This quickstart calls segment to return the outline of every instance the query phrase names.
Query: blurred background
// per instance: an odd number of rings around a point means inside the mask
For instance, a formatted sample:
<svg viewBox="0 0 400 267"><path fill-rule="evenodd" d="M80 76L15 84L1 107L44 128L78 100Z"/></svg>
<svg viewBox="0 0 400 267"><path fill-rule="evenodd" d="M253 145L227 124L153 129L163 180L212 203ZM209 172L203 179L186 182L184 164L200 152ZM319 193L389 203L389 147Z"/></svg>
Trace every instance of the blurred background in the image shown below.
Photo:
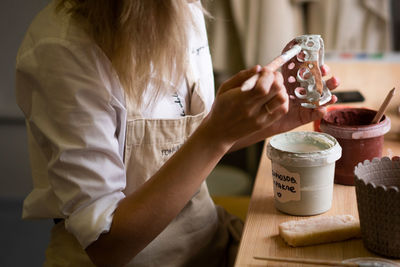
<svg viewBox="0 0 400 267"><path fill-rule="evenodd" d="M202 2L211 16L207 19L210 48L213 59L216 87L224 80L242 69L258 64L266 64L280 53L283 47L294 37L304 34L320 34L325 42L326 60L348 61L352 60L400 62L398 52L400 48L400 16L400 1L393 0L213 0L208 0ZM2 36L0 44L0 77L1 81L0 102L0 233L2 243L0 247L0 266L41 266L44 258L44 252L49 236L49 230L52 225L52 221L24 221L20 220L22 200L32 188L24 120L15 103L14 82L15 57L20 43L29 24L36 13L47 4L49 0L1 0L0 5L0 35ZM223 158L208 179L209 189L216 202L244 219L246 215L247 207L263 146L263 142L228 155Z"/></svg>
<svg viewBox="0 0 400 267"><path fill-rule="evenodd" d="M264 65L280 54L284 46L295 37L304 34L320 34L324 40L325 48L325 61L381 61L400 62L400 19L398 15L400 11L400 1L396 0L255 0L248 1L242 0L215 0L203 2L212 17L208 21L208 30L210 49L212 55L215 78L217 87L227 78L244 68L248 68L258 64ZM245 216L247 202L245 197L226 198L218 196L246 196L251 190L264 142L255 145L237 152L226 155L208 179L210 190L217 202L225 206L235 203L233 212Z"/></svg>

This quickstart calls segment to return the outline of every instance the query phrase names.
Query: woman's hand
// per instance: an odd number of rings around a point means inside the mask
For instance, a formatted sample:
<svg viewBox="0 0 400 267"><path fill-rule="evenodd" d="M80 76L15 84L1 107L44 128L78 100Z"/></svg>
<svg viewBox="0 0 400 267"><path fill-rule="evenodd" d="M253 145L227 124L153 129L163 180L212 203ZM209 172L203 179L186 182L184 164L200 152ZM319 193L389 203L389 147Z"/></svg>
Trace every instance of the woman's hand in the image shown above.
<svg viewBox="0 0 400 267"><path fill-rule="evenodd" d="M321 119L326 113L326 106L335 103L338 99L333 95L330 101L324 105L314 109L304 108L300 105L303 100L298 99L294 94L294 90L301 85L297 82L293 81L294 77L292 77L294 70L297 70L299 62L294 58L282 66L282 73L285 86L289 95L290 102L289 107L289 112L273 125L269 129L269 134L275 134L287 131L315 120ZM339 85L339 81L335 76L325 81L329 90L334 90ZM320 75L323 77L329 74L329 69L327 65L322 65L320 68ZM291 48L297 42L293 40L287 44L283 50L284 52ZM313 74L319 75L319 71L317 71ZM323 80L316 77L316 80Z"/></svg>
<svg viewBox="0 0 400 267"><path fill-rule="evenodd" d="M288 112L289 104L288 95L284 86L281 73L277 72L272 72L265 68L256 66L248 70L243 70L222 84L218 91L214 104L210 112L203 122L207 127L210 138L215 141L221 141L225 144L231 146L240 139L259 131L263 131L277 121ZM248 91L242 91L241 87L244 82L256 73L261 74L254 88Z"/></svg>
<svg viewBox="0 0 400 267"><path fill-rule="evenodd" d="M327 111L326 106L333 104L337 101L336 96L332 95L332 99L326 104L315 109L305 108L300 105L302 101L298 99L293 95L289 93L289 97L290 101L289 106L289 112L283 117L268 129L270 134L275 134L283 132L290 130L307 123L320 119L325 115ZM339 86L339 80L335 77L331 77L330 79L326 80L326 84L329 89L333 90ZM329 67L326 65L322 65L321 70L322 76L326 76L329 72Z"/></svg>
<svg viewBox="0 0 400 267"><path fill-rule="evenodd" d="M326 106L327 106L336 102L337 98L333 94L331 101L315 109L305 108L300 105L302 101L296 98L291 90L287 90L289 95L289 110L286 114L281 115L279 119L273 121L265 128L259 130L237 141L231 149L231 151L239 149L263 140L273 135L291 130L302 125L322 118L327 113ZM339 81L336 77L332 77L325 82L327 86L330 90L334 90L339 85ZM329 72L328 66L324 65L320 67L322 76L326 76Z"/></svg>

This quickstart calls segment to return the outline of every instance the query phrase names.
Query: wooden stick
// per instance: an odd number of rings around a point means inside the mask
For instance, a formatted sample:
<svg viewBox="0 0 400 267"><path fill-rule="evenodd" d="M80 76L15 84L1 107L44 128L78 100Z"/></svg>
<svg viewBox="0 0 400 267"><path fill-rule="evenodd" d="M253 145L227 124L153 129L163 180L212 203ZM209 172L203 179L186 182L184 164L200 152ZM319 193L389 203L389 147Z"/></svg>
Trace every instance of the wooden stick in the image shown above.
<svg viewBox="0 0 400 267"><path fill-rule="evenodd" d="M261 260L274 261L295 263L312 264L316 265L335 266L348 266L352 267L359 266L359 264L355 263L345 263L341 261L325 260L310 259L302 258L298 258L270 257L272 256L262 257L254 256L254 259Z"/></svg>
<svg viewBox="0 0 400 267"><path fill-rule="evenodd" d="M273 72L277 70L288 61L299 53L300 53L301 49L300 45L294 45L293 47L285 52L281 55L277 57L271 62L265 66L267 68ZM252 89L256 84L257 80L258 80L260 75L257 73L244 82L241 88L241 91L248 91Z"/></svg>
<svg viewBox="0 0 400 267"><path fill-rule="evenodd" d="M371 124L375 124L379 122L380 122L381 119L385 111L395 92L395 88L391 89L393 90L390 90L381 106L380 107L378 111L372 121Z"/></svg>

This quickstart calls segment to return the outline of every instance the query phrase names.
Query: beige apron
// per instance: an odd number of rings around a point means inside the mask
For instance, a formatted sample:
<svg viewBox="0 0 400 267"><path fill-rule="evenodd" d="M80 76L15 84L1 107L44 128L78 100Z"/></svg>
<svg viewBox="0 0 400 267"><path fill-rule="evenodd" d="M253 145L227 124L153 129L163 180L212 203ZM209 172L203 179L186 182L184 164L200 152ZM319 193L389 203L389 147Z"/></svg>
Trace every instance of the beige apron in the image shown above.
<svg viewBox="0 0 400 267"><path fill-rule="evenodd" d="M176 218L171 222L167 228L130 262L127 266L173 266L210 267L233 266L243 224L239 219L228 214L221 208L215 206L209 195L205 182L203 182L200 188ZM144 119L135 105L131 103L127 103L128 116L127 123L125 151L125 163L127 174L127 184L124 193L128 195L135 190L154 174L187 139L199 125L206 114L205 104L198 85L192 71L188 71L186 77L191 89L190 115L176 119ZM73 235L66 231L62 221L53 227L49 246L46 252L46 261L45 266L92 266L90 260Z"/></svg>

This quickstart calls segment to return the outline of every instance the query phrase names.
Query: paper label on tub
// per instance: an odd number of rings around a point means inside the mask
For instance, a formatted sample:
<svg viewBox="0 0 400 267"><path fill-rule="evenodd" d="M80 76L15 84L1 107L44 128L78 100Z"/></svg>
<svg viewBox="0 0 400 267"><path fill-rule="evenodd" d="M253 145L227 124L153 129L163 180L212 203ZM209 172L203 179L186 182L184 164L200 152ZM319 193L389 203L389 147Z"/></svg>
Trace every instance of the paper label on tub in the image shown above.
<svg viewBox="0 0 400 267"><path fill-rule="evenodd" d="M287 170L281 166L273 162L272 167L273 187L274 191L275 199L279 201L279 202L298 201L301 199L300 188L300 174L291 172Z"/></svg>

